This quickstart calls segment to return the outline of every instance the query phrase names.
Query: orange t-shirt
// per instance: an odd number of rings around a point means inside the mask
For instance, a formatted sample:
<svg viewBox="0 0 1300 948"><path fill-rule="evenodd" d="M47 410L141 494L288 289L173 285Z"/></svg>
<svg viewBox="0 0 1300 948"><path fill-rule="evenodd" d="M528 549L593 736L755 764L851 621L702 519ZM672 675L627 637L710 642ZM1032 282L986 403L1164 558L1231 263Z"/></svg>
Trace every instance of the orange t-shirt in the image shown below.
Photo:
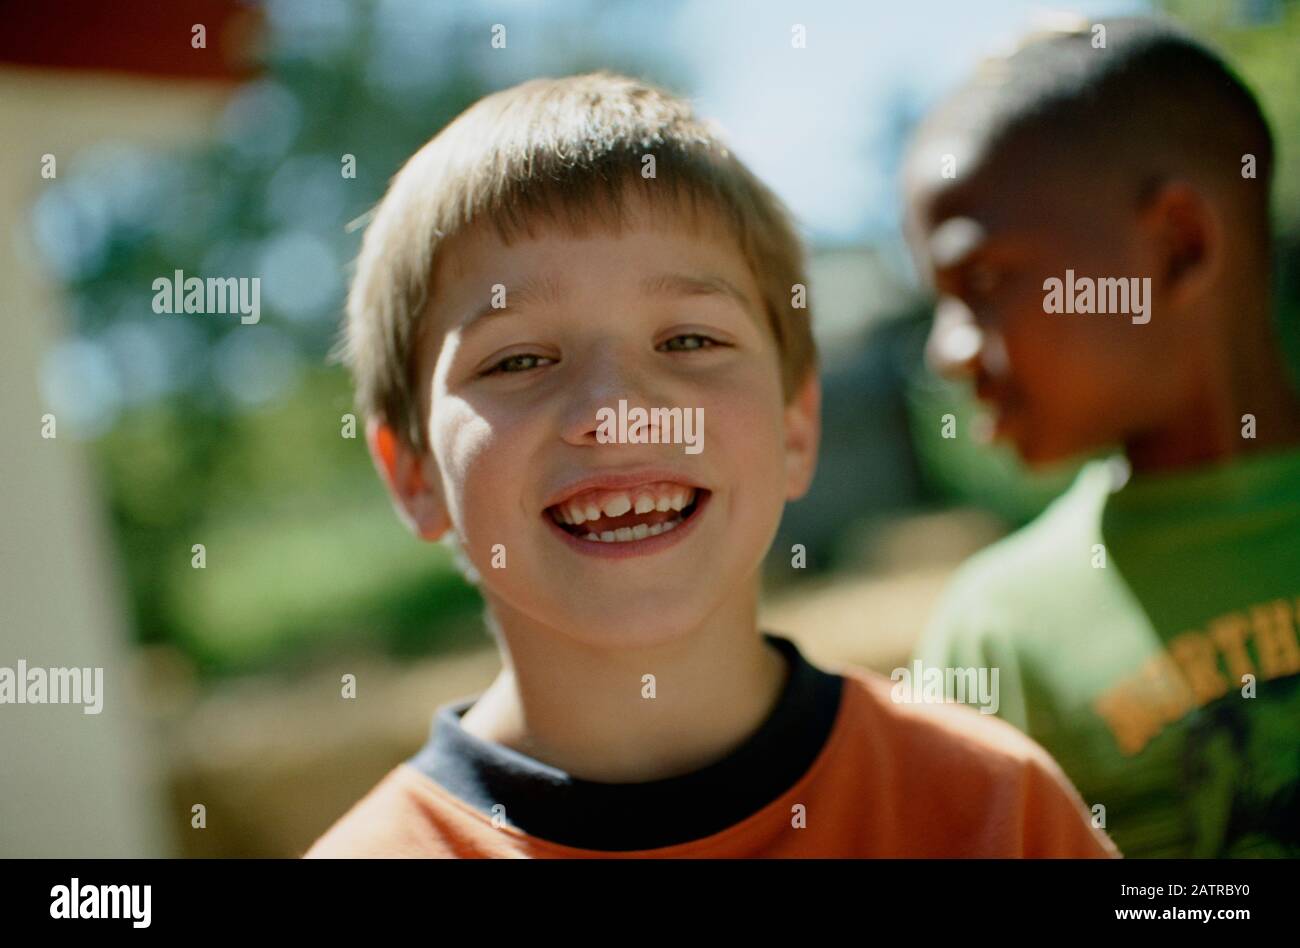
<svg viewBox="0 0 1300 948"><path fill-rule="evenodd" d="M757 811L716 832L670 845L638 849L595 849L561 844L532 835L455 795L409 762L397 766L308 850L306 857L582 858L931 857L1112 857L1120 855L1105 833L1093 828L1082 800L1054 761L1039 746L1007 723L963 705L898 703L891 699L892 680L865 669L847 668L837 677L842 685L826 738L802 775Z"/></svg>

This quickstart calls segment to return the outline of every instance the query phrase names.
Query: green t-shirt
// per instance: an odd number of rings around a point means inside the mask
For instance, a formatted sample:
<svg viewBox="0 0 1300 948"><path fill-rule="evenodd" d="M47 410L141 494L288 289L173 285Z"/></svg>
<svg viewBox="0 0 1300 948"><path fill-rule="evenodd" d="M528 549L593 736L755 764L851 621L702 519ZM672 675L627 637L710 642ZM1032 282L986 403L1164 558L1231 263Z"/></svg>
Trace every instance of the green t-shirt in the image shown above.
<svg viewBox="0 0 1300 948"><path fill-rule="evenodd" d="M918 648L918 659L927 667L997 667L1000 715L1028 733L1056 758L1091 807L1104 806L1105 828L1127 856L1298 856L1300 846L1300 451L1289 450L1173 475L1125 478L1115 461L1087 464L1071 488L1030 525L972 558L961 568Z"/></svg>

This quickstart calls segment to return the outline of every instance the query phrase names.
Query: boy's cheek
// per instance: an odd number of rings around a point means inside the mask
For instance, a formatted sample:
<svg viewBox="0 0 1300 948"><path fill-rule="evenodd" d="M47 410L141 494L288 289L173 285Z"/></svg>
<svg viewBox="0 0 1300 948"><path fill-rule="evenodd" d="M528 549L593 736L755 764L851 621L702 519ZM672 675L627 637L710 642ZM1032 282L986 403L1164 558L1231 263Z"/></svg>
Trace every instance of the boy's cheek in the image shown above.
<svg viewBox="0 0 1300 948"><path fill-rule="evenodd" d="M714 426L720 430L737 428L759 422L769 426L774 418L779 425L783 415L784 401L781 388L779 365L753 364L744 371L731 372L724 377L713 377L696 395L699 404L705 408L706 426L712 416Z"/></svg>
<svg viewBox="0 0 1300 948"><path fill-rule="evenodd" d="M483 419L467 418L441 429L433 447L438 460L449 517L460 535L466 551L473 560L479 552L464 538L488 536L502 532L503 521L508 511L519 509L526 484L518 475L521 465L508 453L509 439L502 439Z"/></svg>
<svg viewBox="0 0 1300 948"><path fill-rule="evenodd" d="M495 419L467 401L456 396L446 396L437 404L431 422L433 436L430 440L434 446L444 470L449 477L457 481L464 480L472 469L487 467L491 458L513 441L505 425L505 418Z"/></svg>
<svg viewBox="0 0 1300 948"><path fill-rule="evenodd" d="M768 509L777 518L789 498L791 479L789 459L787 455L784 404L777 398L778 408L748 404L717 410L713 428L705 425L711 439L703 454L707 459L711 450L717 455L709 460L710 467L720 479L719 487L729 491L729 503L741 505L740 515L743 520L756 522L765 520Z"/></svg>

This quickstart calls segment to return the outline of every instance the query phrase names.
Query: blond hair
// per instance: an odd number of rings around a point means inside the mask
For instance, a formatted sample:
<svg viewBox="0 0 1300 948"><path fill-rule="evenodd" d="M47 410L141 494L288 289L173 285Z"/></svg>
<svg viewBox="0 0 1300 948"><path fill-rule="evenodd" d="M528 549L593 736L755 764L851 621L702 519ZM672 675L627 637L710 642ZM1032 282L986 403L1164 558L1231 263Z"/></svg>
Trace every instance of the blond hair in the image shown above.
<svg viewBox="0 0 1300 948"><path fill-rule="evenodd" d="M755 277L781 356L783 390L788 401L816 361L807 308L792 305L796 286L806 286L802 246L785 207L677 97L639 81L604 71L564 78L532 80L482 98L445 127L404 165L375 209L364 238L348 300L346 326L339 354L352 370L359 409L368 417L378 417L415 448L425 444L413 358L420 318L430 300L436 255L443 242L480 221L494 227L504 243L535 234L537 224L561 225L579 234L592 224L616 230L623 223L627 196L642 193L651 203L697 215L702 207L715 212L735 239ZM654 178L643 177L646 155L654 155Z"/></svg>

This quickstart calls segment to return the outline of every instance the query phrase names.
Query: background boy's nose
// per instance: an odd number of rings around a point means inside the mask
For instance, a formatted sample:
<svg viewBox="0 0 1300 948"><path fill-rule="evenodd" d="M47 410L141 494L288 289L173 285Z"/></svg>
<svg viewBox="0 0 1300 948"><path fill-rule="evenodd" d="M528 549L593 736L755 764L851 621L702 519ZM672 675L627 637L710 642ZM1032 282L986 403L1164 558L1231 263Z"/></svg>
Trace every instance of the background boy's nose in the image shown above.
<svg viewBox="0 0 1300 948"><path fill-rule="evenodd" d="M950 379L969 378L975 374L982 351L986 345L985 333L978 325L971 310L960 301L952 298L945 298L938 303L925 348L926 362L933 372Z"/></svg>

